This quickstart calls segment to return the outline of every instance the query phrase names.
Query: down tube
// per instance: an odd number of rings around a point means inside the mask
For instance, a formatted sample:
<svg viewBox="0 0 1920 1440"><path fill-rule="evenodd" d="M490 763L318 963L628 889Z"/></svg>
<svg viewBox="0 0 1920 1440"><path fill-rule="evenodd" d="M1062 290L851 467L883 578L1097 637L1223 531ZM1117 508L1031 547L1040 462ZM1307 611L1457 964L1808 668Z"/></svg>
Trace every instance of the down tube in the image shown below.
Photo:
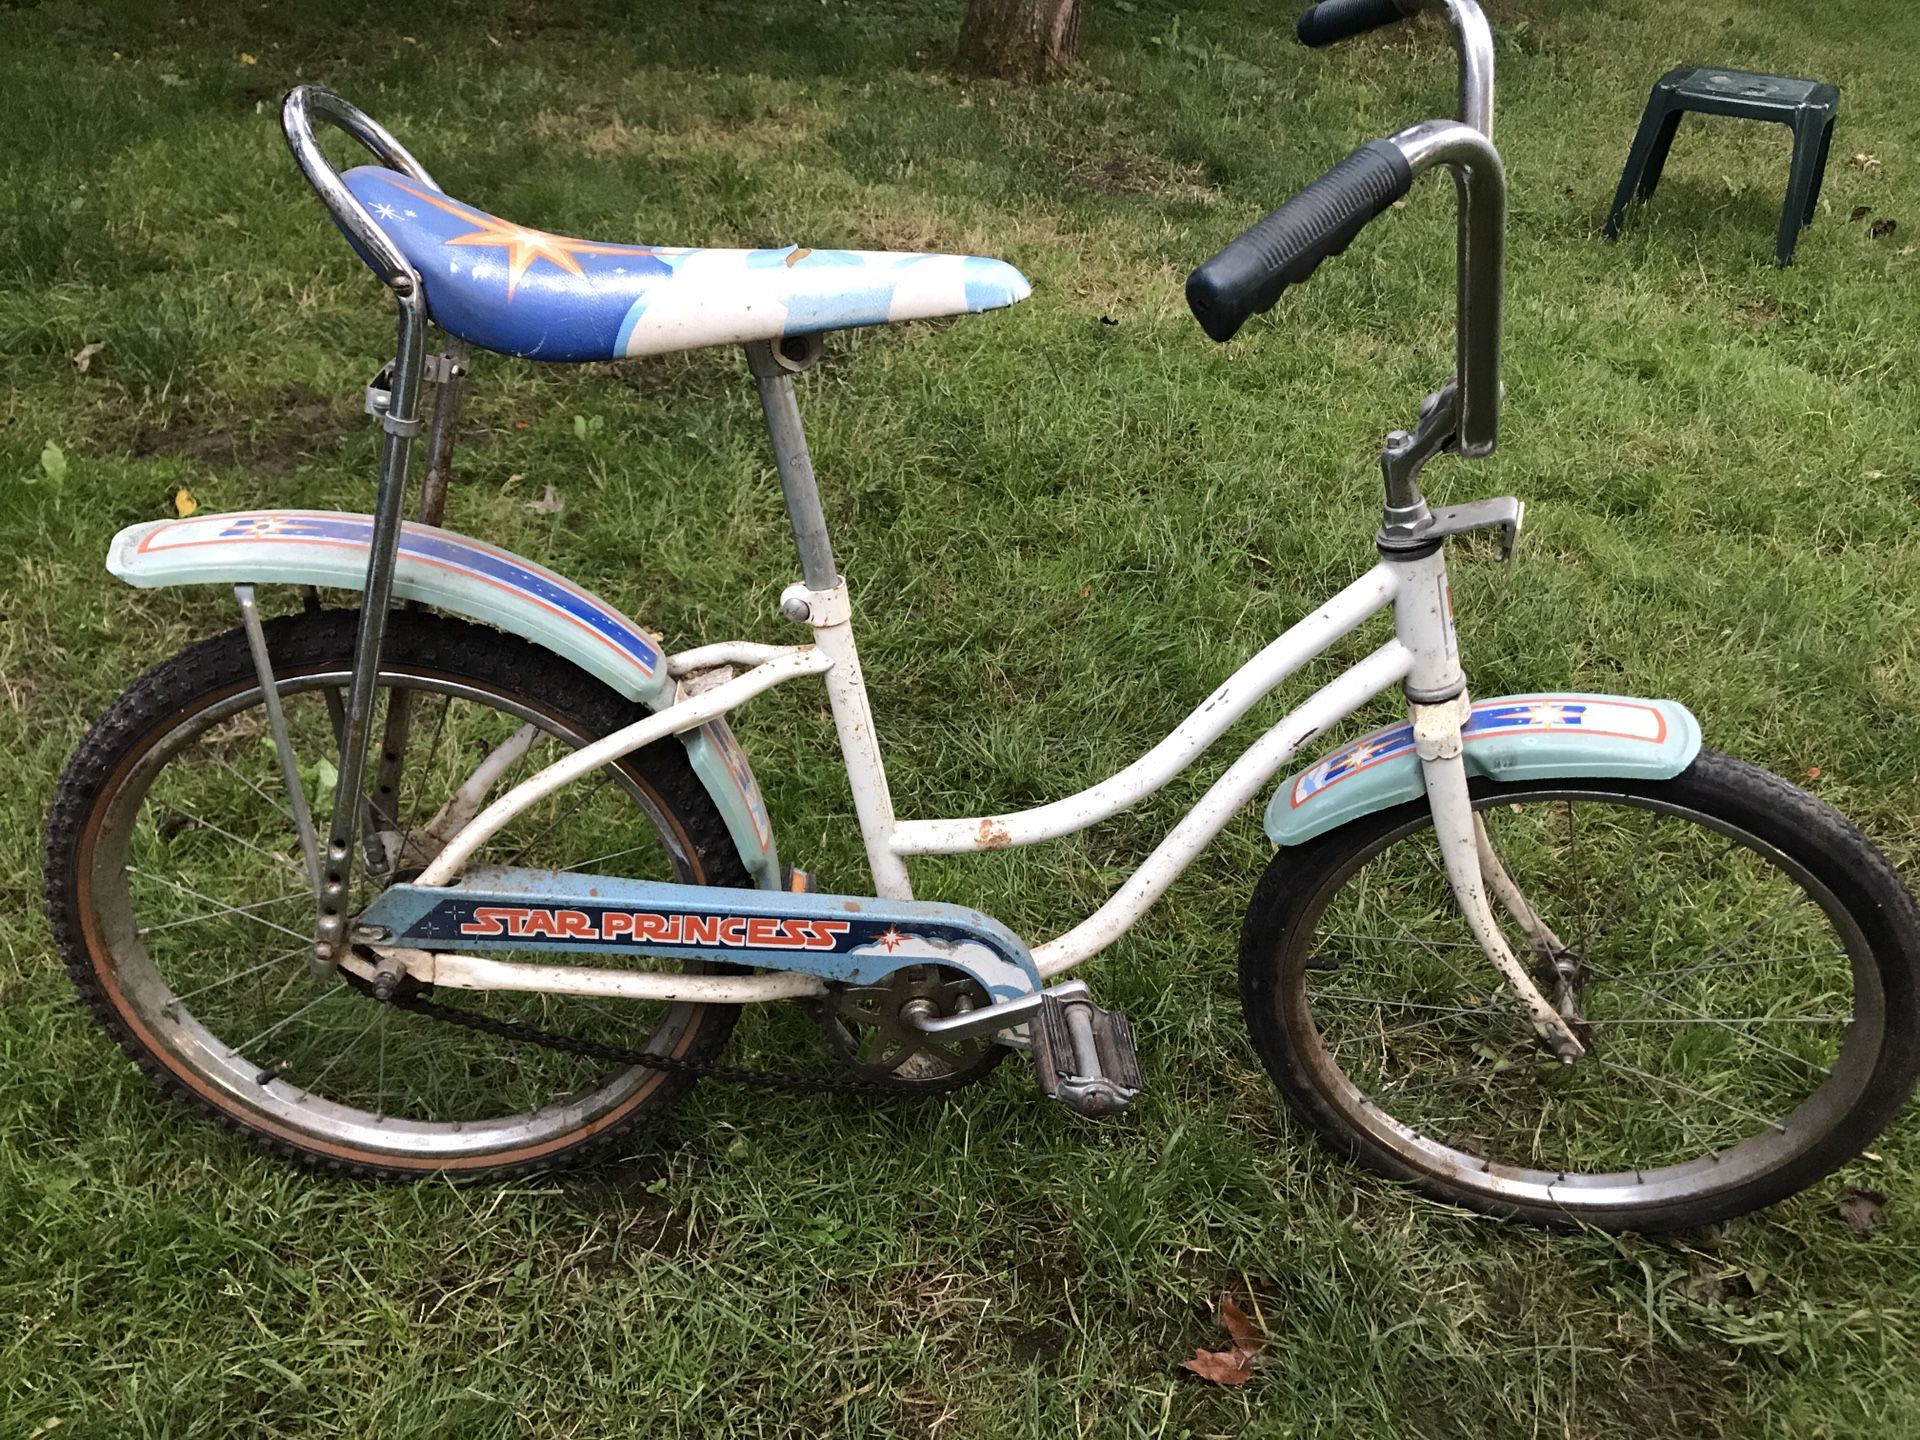
<svg viewBox="0 0 1920 1440"><path fill-rule="evenodd" d="M1041 978L1050 978L1087 960L1126 933L1227 823L1305 744L1408 676L1415 657L1396 637L1315 693L1253 745L1224 773L1121 888L1096 912L1070 931L1036 948L1032 955Z"/></svg>

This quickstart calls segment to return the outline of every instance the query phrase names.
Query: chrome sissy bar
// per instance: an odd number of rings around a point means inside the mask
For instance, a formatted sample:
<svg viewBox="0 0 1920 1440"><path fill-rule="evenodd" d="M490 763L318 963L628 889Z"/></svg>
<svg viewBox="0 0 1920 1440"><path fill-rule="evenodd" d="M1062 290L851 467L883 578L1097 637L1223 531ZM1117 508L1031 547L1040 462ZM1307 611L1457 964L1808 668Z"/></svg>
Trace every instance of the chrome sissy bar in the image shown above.
<svg viewBox="0 0 1920 1440"><path fill-rule="evenodd" d="M340 761L329 829L321 861L312 968L323 973L338 962L348 914L356 832L362 828L365 763L382 648L388 620L412 446L423 427L418 403L427 360L428 313L421 279L351 192L320 148L314 128L319 121L342 129L388 167L434 187L431 175L389 132L361 110L328 91L305 85L289 93L281 111L284 134L297 164L334 219L395 298L398 314L396 352L389 374L386 403L374 408L384 431L367 574L355 644L352 675L339 729ZM437 398L433 445L439 472L422 496L439 518L459 387L449 384ZM406 709L390 707L378 788L390 805L406 734ZM366 845L370 864L384 870L387 862L370 822ZM446 357L445 370L464 372L464 355Z"/></svg>

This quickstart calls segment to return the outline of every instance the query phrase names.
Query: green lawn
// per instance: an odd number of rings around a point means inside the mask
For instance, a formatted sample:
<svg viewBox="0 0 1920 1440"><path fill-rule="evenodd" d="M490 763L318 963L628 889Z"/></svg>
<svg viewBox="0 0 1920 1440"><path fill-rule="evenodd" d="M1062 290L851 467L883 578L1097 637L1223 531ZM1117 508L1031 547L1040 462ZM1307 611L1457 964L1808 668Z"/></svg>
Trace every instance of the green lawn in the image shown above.
<svg viewBox="0 0 1920 1440"><path fill-rule="evenodd" d="M903 814L979 813L1052 799L1124 765L1278 629L1373 562L1378 445L1450 363L1451 203L1435 180L1228 349L1203 339L1180 298L1187 269L1360 141L1451 105L1453 57L1433 25L1309 54L1275 7L1088 0L1082 72L1043 91L958 82L944 67L958 0L432 7L49 3L6 10L0 58L0 607L0 749L9 757L0 849L0 1436L170 1435L1600 1436L1920 1434L1920 1130L1911 1111L1862 1161L1792 1202L1713 1232L1657 1241L1533 1233L1439 1208L1336 1161L1281 1109L1246 1043L1233 981L1238 919L1267 847L1248 815L1088 977L1136 1020L1150 1090L1126 1120L1094 1126L1042 1102L1018 1065L948 1104L815 1103L708 1086L618 1164L515 1188L373 1187L307 1177L163 1100L80 1012L38 914L39 834L52 781L92 718L144 668L236 618L218 591L129 592L101 569L108 537L191 489L203 508L368 505L376 443L358 396L391 339L390 313L285 156L276 105L293 82L330 84L382 118L455 194L533 225L620 240L948 249L1006 256L1034 279L1034 299L1007 315L841 336L801 387ZM1714 743L1791 775L1849 812L1904 866L1919 859L1918 312L1920 13L1890 0L1496 2L1502 143L1513 181L1504 446L1489 465L1436 464L1436 499L1519 493L1531 524L1511 570L1463 546L1453 588L1476 692L1569 686L1678 696ZM788 634L773 605L795 568L741 358L712 351L612 366L480 365L448 523L553 563L681 642ZM1770 264L1788 143L1779 127L1687 123L1657 199L1612 247L1597 235L1648 86L1682 60L1812 75L1845 96L1820 214L1786 272ZM1215 774L1216 760L1090 838L916 870L926 895L978 904L1043 937L1096 905ZM851 889L863 865L822 697L794 688L741 717L787 855ZM1269 1364L1243 1389L1208 1388L1175 1365L1220 1338L1208 1308L1221 1293L1248 1295L1271 1340ZM1885 1224L1856 1235L1835 1208L1847 1184L1887 1194ZM564 513L528 509L551 483Z"/></svg>

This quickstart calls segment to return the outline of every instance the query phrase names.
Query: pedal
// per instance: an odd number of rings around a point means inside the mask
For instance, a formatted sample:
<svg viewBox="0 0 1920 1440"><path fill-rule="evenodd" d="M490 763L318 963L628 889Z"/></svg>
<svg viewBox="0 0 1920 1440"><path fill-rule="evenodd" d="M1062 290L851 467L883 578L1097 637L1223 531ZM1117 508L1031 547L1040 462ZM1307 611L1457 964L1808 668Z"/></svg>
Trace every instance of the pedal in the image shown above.
<svg viewBox="0 0 1920 1440"><path fill-rule="evenodd" d="M1129 1021L1120 1012L1102 1009L1085 996L1058 997L1047 994L1029 1025L1036 1080L1043 1094L1082 1115L1097 1117L1120 1113L1143 1087Z"/></svg>

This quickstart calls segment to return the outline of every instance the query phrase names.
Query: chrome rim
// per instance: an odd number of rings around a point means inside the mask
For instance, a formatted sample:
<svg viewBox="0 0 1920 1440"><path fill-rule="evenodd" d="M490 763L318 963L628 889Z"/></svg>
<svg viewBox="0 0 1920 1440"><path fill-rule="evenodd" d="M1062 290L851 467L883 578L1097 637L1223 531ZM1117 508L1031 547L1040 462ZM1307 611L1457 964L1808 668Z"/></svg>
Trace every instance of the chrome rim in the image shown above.
<svg viewBox="0 0 1920 1440"><path fill-rule="evenodd" d="M1835 1127L1865 1092L1883 1044L1884 997L1865 937L1828 888L1784 852L1712 814L1635 794L1569 788L1476 802L1504 866L1571 955L1574 997L1591 1053L1571 1068L1550 1060L1458 916L1425 817L1394 830L1348 862L1309 901L1283 964L1283 1001L1310 1082L1347 1125L1419 1172L1496 1200L1579 1213L1650 1207L1742 1186L1792 1161ZM1502 928L1545 983L1553 967L1522 950L1523 931L1503 913Z"/></svg>
<svg viewBox="0 0 1920 1440"><path fill-rule="evenodd" d="M211 1101L299 1142L439 1167L531 1157L623 1116L665 1079L645 1066L609 1071L605 1064L478 1034L374 1002L344 974L315 980L307 972L314 904L257 685L239 685L176 719L124 763L94 812L84 916L105 983L164 1064ZM459 784L527 727L525 753L492 784L491 795L590 739L562 718L497 691L430 670L396 667L381 674L380 709L398 688L412 694L413 736L385 849L400 848L399 874L417 867L435 812ZM489 843L480 859L698 883L697 864L679 832L631 771L610 765L525 814ZM546 996L490 994L459 997L468 1008L674 1055L689 1044L703 1007L683 1004L606 1004ZM341 695L351 672L342 664L282 679L278 685L294 750L319 816L331 807L333 720L329 698ZM357 907L379 891L361 863Z"/></svg>

